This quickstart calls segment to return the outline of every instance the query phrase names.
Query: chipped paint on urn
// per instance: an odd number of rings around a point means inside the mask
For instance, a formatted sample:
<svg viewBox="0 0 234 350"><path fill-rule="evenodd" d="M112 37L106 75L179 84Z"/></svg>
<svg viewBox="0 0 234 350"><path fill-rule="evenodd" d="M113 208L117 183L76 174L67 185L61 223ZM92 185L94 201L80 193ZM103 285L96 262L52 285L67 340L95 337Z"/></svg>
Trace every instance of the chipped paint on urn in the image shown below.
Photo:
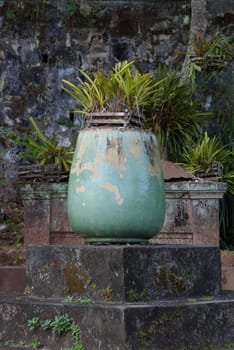
<svg viewBox="0 0 234 350"><path fill-rule="evenodd" d="M165 205L164 183L160 158L157 142L154 134L141 130L110 128L94 129L84 129L79 134L69 178L68 195L68 217L73 230L84 235L87 242L137 242L146 241L160 231L164 221Z"/></svg>

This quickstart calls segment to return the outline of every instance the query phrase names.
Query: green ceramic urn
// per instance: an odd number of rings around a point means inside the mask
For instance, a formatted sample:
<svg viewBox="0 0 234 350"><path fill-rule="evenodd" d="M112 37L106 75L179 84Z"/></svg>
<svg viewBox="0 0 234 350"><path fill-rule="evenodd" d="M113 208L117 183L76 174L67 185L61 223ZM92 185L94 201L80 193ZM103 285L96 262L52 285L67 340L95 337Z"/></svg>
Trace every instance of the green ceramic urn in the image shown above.
<svg viewBox="0 0 234 350"><path fill-rule="evenodd" d="M86 242L115 242L123 243L146 242L160 231L164 220L165 204L164 185L160 157L156 138L154 134L143 130L100 127L83 129L79 134L69 178L68 195L68 218L74 231L85 236Z"/></svg>

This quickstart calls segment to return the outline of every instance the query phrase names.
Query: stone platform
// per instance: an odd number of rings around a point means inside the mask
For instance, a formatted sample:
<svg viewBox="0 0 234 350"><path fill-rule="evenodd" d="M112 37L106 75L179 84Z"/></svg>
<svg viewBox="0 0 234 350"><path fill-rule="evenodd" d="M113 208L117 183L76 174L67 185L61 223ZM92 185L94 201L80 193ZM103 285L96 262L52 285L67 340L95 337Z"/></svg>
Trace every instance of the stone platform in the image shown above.
<svg viewBox="0 0 234 350"><path fill-rule="evenodd" d="M109 245L105 246L85 245L68 245L64 246L30 246L28 250L26 273L27 286L33 295L44 297L63 297L70 293L100 301L130 302L137 301L151 301L174 297L187 297L211 295L219 295L221 288L220 248L209 247L170 245L155 246L149 245Z"/></svg>
<svg viewBox="0 0 234 350"><path fill-rule="evenodd" d="M59 300L39 300L18 295L14 298L7 296L0 296L0 339L5 340L11 339L12 344L18 344L20 340L28 344L37 336L47 350L62 350L66 347L71 346L71 338L52 334L41 330L34 333L27 328L27 320L37 317L42 321L54 318L55 315L63 315L67 313L81 329L81 338L86 350L183 350L195 350L220 349L221 345L228 349L234 342L234 293L210 300L204 298L190 299L181 298L172 300L156 301L148 303L141 302L129 303L103 303L97 302L93 304L81 305L74 303L66 303ZM0 350L5 348L0 346Z"/></svg>
<svg viewBox="0 0 234 350"><path fill-rule="evenodd" d="M37 335L46 350L63 350L71 346L71 337L50 333L40 328L35 334L27 328L27 321L37 316L43 322L56 316L67 314L81 329L81 339L87 350L201 350L227 348L232 349L234 342L234 293L221 294L221 278L219 249L215 247L130 245L84 246L68 245L66 246L31 246L28 251L26 271L27 290L28 296L20 295L0 295L0 339L4 345L0 348L5 350L6 341L11 340L12 348L22 340L29 344ZM87 304L82 304L81 300L86 300Z"/></svg>

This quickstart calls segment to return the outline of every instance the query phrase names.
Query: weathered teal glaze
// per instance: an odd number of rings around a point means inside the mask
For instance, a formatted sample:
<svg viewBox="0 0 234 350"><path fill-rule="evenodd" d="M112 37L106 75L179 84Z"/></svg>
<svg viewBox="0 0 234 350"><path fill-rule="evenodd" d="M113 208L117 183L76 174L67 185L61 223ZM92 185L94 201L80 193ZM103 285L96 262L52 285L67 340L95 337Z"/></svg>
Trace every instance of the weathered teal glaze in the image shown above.
<svg viewBox="0 0 234 350"><path fill-rule="evenodd" d="M69 179L68 194L68 218L74 231L85 235L87 242L137 242L146 241L160 231L164 220L165 204L164 185L160 158L156 139L154 134L140 130L107 128L87 129L80 132L74 156Z"/></svg>

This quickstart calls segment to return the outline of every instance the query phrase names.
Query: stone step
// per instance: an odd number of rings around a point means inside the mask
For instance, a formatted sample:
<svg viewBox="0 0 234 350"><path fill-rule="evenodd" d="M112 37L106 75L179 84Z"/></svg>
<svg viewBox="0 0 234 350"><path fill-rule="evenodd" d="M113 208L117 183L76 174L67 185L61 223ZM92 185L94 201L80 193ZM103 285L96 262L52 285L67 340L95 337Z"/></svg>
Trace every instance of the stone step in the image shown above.
<svg viewBox="0 0 234 350"><path fill-rule="evenodd" d="M215 298L209 297L191 299L179 298L175 300L167 300L150 302L120 303L106 303L98 302L87 304L81 304L52 299L32 298L21 295L0 295L0 338L2 342L11 341L13 345L23 341L29 345L37 337L46 350L63 350L67 347L71 347L72 339L70 334L58 335L40 328L35 331L30 331L27 326L27 321L37 316L41 323L48 319L53 320L55 316L67 315L79 326L81 333L81 340L87 350L124 350L128 349L135 350L180 350L184 349L195 350L233 348L234 340L234 293L228 293Z"/></svg>

